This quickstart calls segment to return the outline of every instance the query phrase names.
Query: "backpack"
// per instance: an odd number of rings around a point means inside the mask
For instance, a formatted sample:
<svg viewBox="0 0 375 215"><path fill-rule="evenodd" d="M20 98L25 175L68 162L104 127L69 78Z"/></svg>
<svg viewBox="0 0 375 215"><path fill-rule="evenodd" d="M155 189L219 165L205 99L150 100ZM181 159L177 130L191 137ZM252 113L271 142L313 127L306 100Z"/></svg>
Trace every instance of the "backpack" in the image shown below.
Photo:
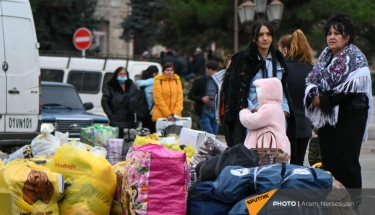
<svg viewBox="0 0 375 215"><path fill-rule="evenodd" d="M230 148L229 147L221 154L216 155L208 159L209 160L201 161L196 167L196 172L198 181L214 181L223 169L227 166L235 166L250 167L254 167L258 165L259 161L259 156L257 152L249 149L240 143Z"/></svg>
<svg viewBox="0 0 375 215"><path fill-rule="evenodd" d="M132 97L131 102L131 109L135 111L134 112L136 115L136 121L140 121L144 119L149 115L150 111L148 108L148 105L146 97L145 88L146 87L140 87L140 88L138 92L135 96Z"/></svg>

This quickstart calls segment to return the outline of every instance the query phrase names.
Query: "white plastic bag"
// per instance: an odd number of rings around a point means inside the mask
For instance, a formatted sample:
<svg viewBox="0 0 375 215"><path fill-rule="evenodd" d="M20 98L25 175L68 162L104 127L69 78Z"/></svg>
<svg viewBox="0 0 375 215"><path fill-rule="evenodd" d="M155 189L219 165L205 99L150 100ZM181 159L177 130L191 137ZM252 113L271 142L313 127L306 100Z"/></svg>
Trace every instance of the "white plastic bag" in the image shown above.
<svg viewBox="0 0 375 215"><path fill-rule="evenodd" d="M60 147L60 139L59 139L50 133L54 131L54 127L52 124L48 123L49 124L43 124L41 128L41 134L34 138L32 142L31 143L32 152L34 157L37 157L45 154L50 155L54 155L55 151Z"/></svg>
<svg viewBox="0 0 375 215"><path fill-rule="evenodd" d="M105 158L107 157L107 151L104 147L96 146L97 147L93 147L90 151L92 153L97 156L99 156Z"/></svg>
<svg viewBox="0 0 375 215"><path fill-rule="evenodd" d="M7 164L9 162L19 158L24 158L24 152L23 154L24 148L29 147L30 147L30 145L26 145L22 147L15 151L6 158L3 161L4 164Z"/></svg>
<svg viewBox="0 0 375 215"><path fill-rule="evenodd" d="M69 132L64 133L57 131L55 131L55 137L56 137L60 140L60 144L68 143L69 142L68 140L69 136Z"/></svg>
<svg viewBox="0 0 375 215"><path fill-rule="evenodd" d="M176 137L164 137L166 138L162 138L159 142L161 144L173 144L177 143Z"/></svg>
<svg viewBox="0 0 375 215"><path fill-rule="evenodd" d="M84 143L77 141L70 141L72 142L68 142L61 145L72 145L79 149L83 150L87 150L87 149Z"/></svg>

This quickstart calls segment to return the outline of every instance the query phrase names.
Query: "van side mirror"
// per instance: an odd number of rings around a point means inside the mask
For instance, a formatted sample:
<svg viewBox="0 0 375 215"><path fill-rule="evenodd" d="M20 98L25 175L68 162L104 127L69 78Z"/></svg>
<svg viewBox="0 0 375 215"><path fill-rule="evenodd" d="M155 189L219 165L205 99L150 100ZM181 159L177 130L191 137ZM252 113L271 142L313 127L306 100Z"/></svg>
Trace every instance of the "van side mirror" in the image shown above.
<svg viewBox="0 0 375 215"><path fill-rule="evenodd" d="M86 110L90 110L94 108L92 107L94 107L92 102L86 102L88 103L84 103L83 105L85 109Z"/></svg>

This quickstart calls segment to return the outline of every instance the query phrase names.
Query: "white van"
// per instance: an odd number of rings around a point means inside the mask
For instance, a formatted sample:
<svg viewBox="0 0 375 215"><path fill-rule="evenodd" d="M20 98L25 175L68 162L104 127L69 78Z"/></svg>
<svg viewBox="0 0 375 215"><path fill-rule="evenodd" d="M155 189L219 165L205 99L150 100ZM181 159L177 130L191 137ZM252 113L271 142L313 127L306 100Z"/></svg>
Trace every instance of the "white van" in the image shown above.
<svg viewBox="0 0 375 215"><path fill-rule="evenodd" d="M142 71L153 65L157 66L160 74L162 68L160 64L155 62L136 61L121 59L96 59L90 58L66 57L40 56L41 77L42 81L50 81L68 83L76 87L83 102L83 103L90 102L94 103L94 108L88 112L91 112L97 114L105 115L101 106L101 102L102 92L106 84L111 78L116 68L121 66L127 68L131 79L135 81L141 78Z"/></svg>
<svg viewBox="0 0 375 215"><path fill-rule="evenodd" d="M39 57L38 52L39 45L37 40L33 18L29 0L0 0L0 60L2 67L0 74L0 150L7 151L7 147L19 146L31 143L31 140L36 137L40 129L40 114L39 103L40 97L39 93L40 77Z"/></svg>

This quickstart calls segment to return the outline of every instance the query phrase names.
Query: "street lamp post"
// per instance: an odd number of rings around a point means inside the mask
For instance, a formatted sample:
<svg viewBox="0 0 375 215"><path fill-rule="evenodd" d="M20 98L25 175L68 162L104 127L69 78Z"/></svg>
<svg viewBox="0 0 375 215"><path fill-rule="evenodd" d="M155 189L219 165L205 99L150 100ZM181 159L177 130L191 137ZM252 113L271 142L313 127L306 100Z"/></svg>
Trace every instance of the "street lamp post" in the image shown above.
<svg viewBox="0 0 375 215"><path fill-rule="evenodd" d="M237 13L241 23L245 28L246 32L250 32L251 26L254 22L255 14L257 15L257 19L255 21L260 20L265 20L265 14L267 13L268 20L273 26L275 30L279 28L281 21L284 4L278 0L273 0L267 7L267 0L254 0L254 4L251 0L245 0L241 5L237 7L238 3L237 0L235 0L235 15L234 19L235 19L234 46L234 52L236 53L238 50L238 34L237 17Z"/></svg>

